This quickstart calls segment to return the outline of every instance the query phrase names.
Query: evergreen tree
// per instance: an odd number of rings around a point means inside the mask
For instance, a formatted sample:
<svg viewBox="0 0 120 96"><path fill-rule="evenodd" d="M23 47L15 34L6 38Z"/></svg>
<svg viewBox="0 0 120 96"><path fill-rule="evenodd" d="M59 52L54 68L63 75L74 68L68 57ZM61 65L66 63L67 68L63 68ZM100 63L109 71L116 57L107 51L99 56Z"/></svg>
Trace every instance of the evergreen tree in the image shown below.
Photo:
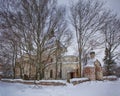
<svg viewBox="0 0 120 96"><path fill-rule="evenodd" d="M113 75L114 74L114 70L116 66L116 63L114 59L113 60L113 55L112 54L108 48L106 48L105 51L104 63L104 67L106 72L105 71L106 75Z"/></svg>

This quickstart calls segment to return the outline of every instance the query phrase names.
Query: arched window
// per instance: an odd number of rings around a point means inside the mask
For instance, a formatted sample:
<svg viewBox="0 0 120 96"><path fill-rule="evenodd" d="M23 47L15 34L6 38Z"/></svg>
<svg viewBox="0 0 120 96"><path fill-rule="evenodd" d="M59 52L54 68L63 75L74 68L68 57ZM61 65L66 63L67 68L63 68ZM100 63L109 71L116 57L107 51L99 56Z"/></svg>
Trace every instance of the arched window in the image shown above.
<svg viewBox="0 0 120 96"><path fill-rule="evenodd" d="M53 78L53 70L50 70L50 78Z"/></svg>
<svg viewBox="0 0 120 96"><path fill-rule="evenodd" d="M53 62L53 59L51 57L51 62Z"/></svg>

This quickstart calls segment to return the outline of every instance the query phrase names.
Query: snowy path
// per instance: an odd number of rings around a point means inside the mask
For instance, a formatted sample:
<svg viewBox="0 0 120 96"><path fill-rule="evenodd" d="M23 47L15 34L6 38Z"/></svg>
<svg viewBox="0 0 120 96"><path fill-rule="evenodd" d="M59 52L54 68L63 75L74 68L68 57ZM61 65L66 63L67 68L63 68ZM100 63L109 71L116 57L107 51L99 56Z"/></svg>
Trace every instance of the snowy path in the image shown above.
<svg viewBox="0 0 120 96"><path fill-rule="evenodd" d="M42 88L33 88L33 85L27 85L16 83L8 83L0 82L0 96L120 96L120 80L118 81L106 81L102 82L102 81L81 83L81 84L75 86L71 85L65 86L59 86L57 87L51 86L52 87L48 86L42 86Z"/></svg>

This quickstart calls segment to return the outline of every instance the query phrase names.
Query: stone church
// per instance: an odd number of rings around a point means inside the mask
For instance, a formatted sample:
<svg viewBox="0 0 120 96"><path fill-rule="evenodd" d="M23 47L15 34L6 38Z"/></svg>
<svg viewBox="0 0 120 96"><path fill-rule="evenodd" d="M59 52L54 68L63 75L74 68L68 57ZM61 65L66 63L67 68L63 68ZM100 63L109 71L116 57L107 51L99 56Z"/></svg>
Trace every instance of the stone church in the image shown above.
<svg viewBox="0 0 120 96"><path fill-rule="evenodd" d="M78 57L74 56L65 56L60 59L57 63L55 58L52 58L49 60L48 61L45 65L44 75L44 79L57 79L55 78L60 79L74 78L78 77ZM21 74L23 71L23 74L27 75L28 77L30 73L31 76L31 80L32 79L35 77L36 73L36 68L35 64L32 64L31 67L31 71L30 69L29 58L26 54L23 59L22 58L22 62L20 58L18 59L16 64L15 71L16 78L21 78Z"/></svg>
<svg viewBox="0 0 120 96"><path fill-rule="evenodd" d="M62 62L58 62L57 64L58 68L57 69L57 73L56 70L56 62L55 61L50 64L49 63L49 67L46 68L45 71L45 79L55 79L57 74L58 79L61 78L61 79L74 78L78 77L78 58L75 56L66 56L62 57L62 61L61 59Z"/></svg>

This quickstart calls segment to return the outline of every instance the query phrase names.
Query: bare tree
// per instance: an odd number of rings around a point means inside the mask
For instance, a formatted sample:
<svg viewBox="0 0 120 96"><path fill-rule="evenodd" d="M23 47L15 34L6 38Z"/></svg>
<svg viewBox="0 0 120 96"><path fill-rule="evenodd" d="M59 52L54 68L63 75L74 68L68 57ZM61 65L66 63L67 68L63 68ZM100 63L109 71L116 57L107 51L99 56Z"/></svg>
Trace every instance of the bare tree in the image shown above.
<svg viewBox="0 0 120 96"><path fill-rule="evenodd" d="M58 41L62 42L60 43L64 45L67 44L64 42L69 41L69 33L66 27L67 27L65 20L65 14L66 12L64 7L58 7L57 5L57 1L55 0L30 0L32 1L26 0L17 0L19 1L14 0L10 0L9 2L6 0L1 0L1 9L3 9L4 10L0 10L1 16L1 17L3 20L3 22L1 24L1 29L3 29L7 31L7 33L10 33L12 37L13 36L16 36L12 38L14 42L15 48L18 48L17 52L16 52L18 56L22 56L25 52L26 53L29 55L30 61L29 60L30 66L33 62L32 61L32 55L35 55L35 61L34 63L36 67L36 77L37 79L41 79L44 78L44 62L48 60L51 55L54 51L55 50L53 47L55 43L55 41L59 39L59 37L63 39ZM29 70L31 70L31 66L30 68ZM19 36L20 39L18 39ZM17 38L17 42L16 39L14 39ZM31 74L32 73L28 74L31 75ZM13 33L12 35L11 32Z"/></svg>
<svg viewBox="0 0 120 96"><path fill-rule="evenodd" d="M119 54L119 52L117 51L120 45L120 21L118 18L117 20L117 15L115 15L111 14L111 18L109 18L109 19L105 26L104 26L102 31L104 35L105 45L105 56L104 60L106 72L107 72L106 75L110 75L113 74L113 69L114 69L116 64L115 60L118 58Z"/></svg>
<svg viewBox="0 0 120 96"><path fill-rule="evenodd" d="M3 64L3 73L5 77L13 76L12 75L12 71L10 67L11 67L11 64L10 66L12 58L12 54L10 53L12 53L10 48L12 48L8 45L7 41L4 40L1 34L0 36L0 50L1 48L0 53L0 63Z"/></svg>
<svg viewBox="0 0 120 96"><path fill-rule="evenodd" d="M81 77L81 70L82 64L81 66L84 49L87 47L86 45L88 42L90 38L92 38L93 35L100 30L101 30L101 27L104 26L104 20L105 22L107 15L108 17L108 13L104 11L103 10L103 3L99 2L100 1L90 0L79 0L77 3L73 4L71 4L70 10L71 14L70 18L71 22L72 25L76 34L77 43L78 47L79 57L79 74L80 76L78 77Z"/></svg>
<svg viewBox="0 0 120 96"><path fill-rule="evenodd" d="M17 40L19 39L15 37L12 33L11 31L10 33L10 29L8 34L8 31L4 31L1 35L1 40L3 41L1 45L3 49L2 52L3 50L4 54L2 56L3 59L4 57L9 60L8 64L9 62L10 64L10 58L11 60L13 71L13 78L15 78L15 65L17 57L18 47ZM5 50L7 51L4 51Z"/></svg>
<svg viewBox="0 0 120 96"><path fill-rule="evenodd" d="M1 23L0 21L0 26L1 38L2 36L1 41L3 41L2 46L4 49L7 49L5 53L8 54L10 55L8 56L11 56L6 58L11 59L11 60L12 61L8 62L12 64L13 74L13 78L15 78L15 65L16 61L18 54L17 56L18 52L18 42L20 39L17 33L18 33L18 31L13 29L16 27L13 27L13 21L15 24L14 16L13 16L14 14L12 9L9 10L9 8L12 8L8 5L11 5L6 1L8 0L1 0L0 3L1 1L0 6L0 17ZM12 2L12 1L13 0L9 1ZM9 11L12 10L12 12Z"/></svg>

